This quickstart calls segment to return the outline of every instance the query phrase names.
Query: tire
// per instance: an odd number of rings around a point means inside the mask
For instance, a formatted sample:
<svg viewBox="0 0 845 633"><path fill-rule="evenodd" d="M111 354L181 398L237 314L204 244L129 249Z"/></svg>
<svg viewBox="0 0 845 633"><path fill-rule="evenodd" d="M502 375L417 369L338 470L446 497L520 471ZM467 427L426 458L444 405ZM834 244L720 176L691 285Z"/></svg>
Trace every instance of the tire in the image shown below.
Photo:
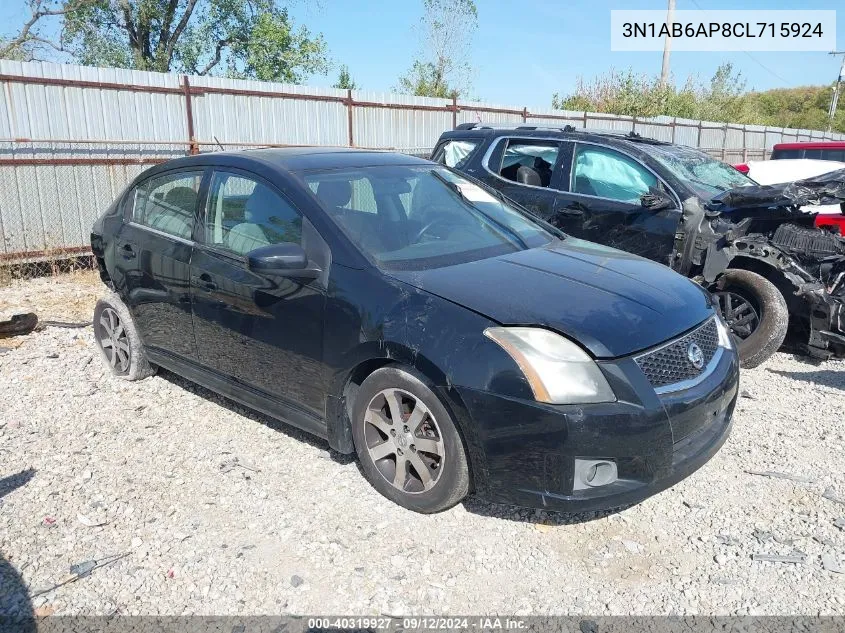
<svg viewBox="0 0 845 633"><path fill-rule="evenodd" d="M719 308L732 331L738 350L741 368L748 369L756 367L773 355L782 345L786 336L789 323L789 315L785 298L775 285L761 275L747 270L734 269L727 271L717 279L713 293L718 302ZM745 308L750 308L757 317L746 323L751 313ZM740 305L744 299L746 306Z"/></svg>
<svg viewBox="0 0 845 633"><path fill-rule="evenodd" d="M149 362L136 327L128 309L117 294L111 293L99 300L94 308L93 325L96 344L104 361L114 376L130 381L140 380L155 374L157 367Z"/></svg>
<svg viewBox="0 0 845 633"><path fill-rule="evenodd" d="M446 510L461 501L469 492L469 471L464 444L451 416L434 392L427 378L409 369L389 365L374 372L364 380L356 394L352 412L352 427L354 443L364 475L377 491L404 508L427 514ZM394 423L396 404L400 407L401 426ZM398 464L403 467L397 475Z"/></svg>

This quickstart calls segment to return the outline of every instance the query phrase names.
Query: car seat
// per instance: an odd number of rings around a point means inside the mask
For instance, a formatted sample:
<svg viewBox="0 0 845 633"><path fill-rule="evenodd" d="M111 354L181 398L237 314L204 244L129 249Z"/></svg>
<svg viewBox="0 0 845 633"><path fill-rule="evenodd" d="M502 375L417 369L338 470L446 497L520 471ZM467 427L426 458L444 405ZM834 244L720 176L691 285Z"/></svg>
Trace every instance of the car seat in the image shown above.
<svg viewBox="0 0 845 633"><path fill-rule="evenodd" d="M238 253L243 254L260 247L284 240L270 238L272 231L270 224L273 210L279 206L279 198L271 191L260 183L256 183L255 187L244 205L244 216L245 222L238 224L231 229L226 237L227 247Z"/></svg>
<svg viewBox="0 0 845 633"><path fill-rule="evenodd" d="M190 187L181 186L172 188L163 197L153 196L154 209L148 216L148 225L153 228L186 239L190 239L192 234L192 228L197 198L197 193Z"/></svg>
<svg viewBox="0 0 845 633"><path fill-rule="evenodd" d="M317 197L324 203L328 211L334 213L342 213L350 201L352 196L352 187L350 181L332 180L328 180L319 182L316 193Z"/></svg>
<svg viewBox="0 0 845 633"><path fill-rule="evenodd" d="M516 181L521 184L536 186L543 186L540 175L534 168L522 165L517 169L516 176Z"/></svg>

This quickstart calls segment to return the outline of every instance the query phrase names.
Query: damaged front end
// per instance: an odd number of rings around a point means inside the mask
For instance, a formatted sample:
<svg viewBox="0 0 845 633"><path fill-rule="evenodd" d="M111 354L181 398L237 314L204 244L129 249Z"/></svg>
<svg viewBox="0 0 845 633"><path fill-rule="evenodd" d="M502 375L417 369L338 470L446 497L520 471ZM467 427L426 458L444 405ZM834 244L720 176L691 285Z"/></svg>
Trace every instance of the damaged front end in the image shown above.
<svg viewBox="0 0 845 633"><path fill-rule="evenodd" d="M719 277L729 268L746 269L764 276L775 285L786 298L790 319L790 345L811 356L822 359L845 356L845 239L836 233L812 227L815 214L801 210L803 206L827 205L845 202L845 169L817 177L779 185L739 187L723 193L704 204L697 198L690 198L683 203L683 216L676 235L673 267L679 272L698 281L707 288L716 289Z"/></svg>

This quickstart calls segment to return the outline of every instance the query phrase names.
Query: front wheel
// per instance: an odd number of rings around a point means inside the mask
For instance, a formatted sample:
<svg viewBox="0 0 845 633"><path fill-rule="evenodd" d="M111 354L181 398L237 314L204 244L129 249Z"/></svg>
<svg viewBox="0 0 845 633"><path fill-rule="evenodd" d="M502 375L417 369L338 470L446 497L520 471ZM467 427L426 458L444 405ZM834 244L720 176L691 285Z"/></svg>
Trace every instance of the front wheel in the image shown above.
<svg viewBox="0 0 845 633"><path fill-rule="evenodd" d="M773 355L781 346L786 336L789 322L789 316L785 298L775 285L760 275L750 271L736 269L727 271L717 279L713 293L721 313L732 333L738 349L741 367L747 369L756 367Z"/></svg>
<svg viewBox="0 0 845 633"><path fill-rule="evenodd" d="M469 493L469 473L466 455L461 437L451 416L432 389L432 385L422 376L410 369L389 366L377 370L362 383L356 395L353 407L353 439L363 472L374 488L387 498L408 509L423 513L439 512L456 504Z"/></svg>

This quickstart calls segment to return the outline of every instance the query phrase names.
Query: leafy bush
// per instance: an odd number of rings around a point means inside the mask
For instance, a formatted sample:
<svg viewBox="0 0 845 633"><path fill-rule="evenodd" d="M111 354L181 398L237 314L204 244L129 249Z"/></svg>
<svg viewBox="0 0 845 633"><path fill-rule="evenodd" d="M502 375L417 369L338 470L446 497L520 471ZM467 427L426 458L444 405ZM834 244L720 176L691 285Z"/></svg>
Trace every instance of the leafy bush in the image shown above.
<svg viewBox="0 0 845 633"><path fill-rule="evenodd" d="M707 83L690 76L680 88L671 82L662 87L659 77L625 71L612 70L588 82L580 77L574 93L562 97L558 93L553 94L552 107L558 109L598 112L640 117L649 117L661 115L721 122L741 123L821 130L827 128L827 113L831 95L830 86L812 86L787 89L776 89L759 92L746 90L746 83L741 74L728 62L718 67L712 78ZM840 109L834 121L834 130L845 133L845 109Z"/></svg>

